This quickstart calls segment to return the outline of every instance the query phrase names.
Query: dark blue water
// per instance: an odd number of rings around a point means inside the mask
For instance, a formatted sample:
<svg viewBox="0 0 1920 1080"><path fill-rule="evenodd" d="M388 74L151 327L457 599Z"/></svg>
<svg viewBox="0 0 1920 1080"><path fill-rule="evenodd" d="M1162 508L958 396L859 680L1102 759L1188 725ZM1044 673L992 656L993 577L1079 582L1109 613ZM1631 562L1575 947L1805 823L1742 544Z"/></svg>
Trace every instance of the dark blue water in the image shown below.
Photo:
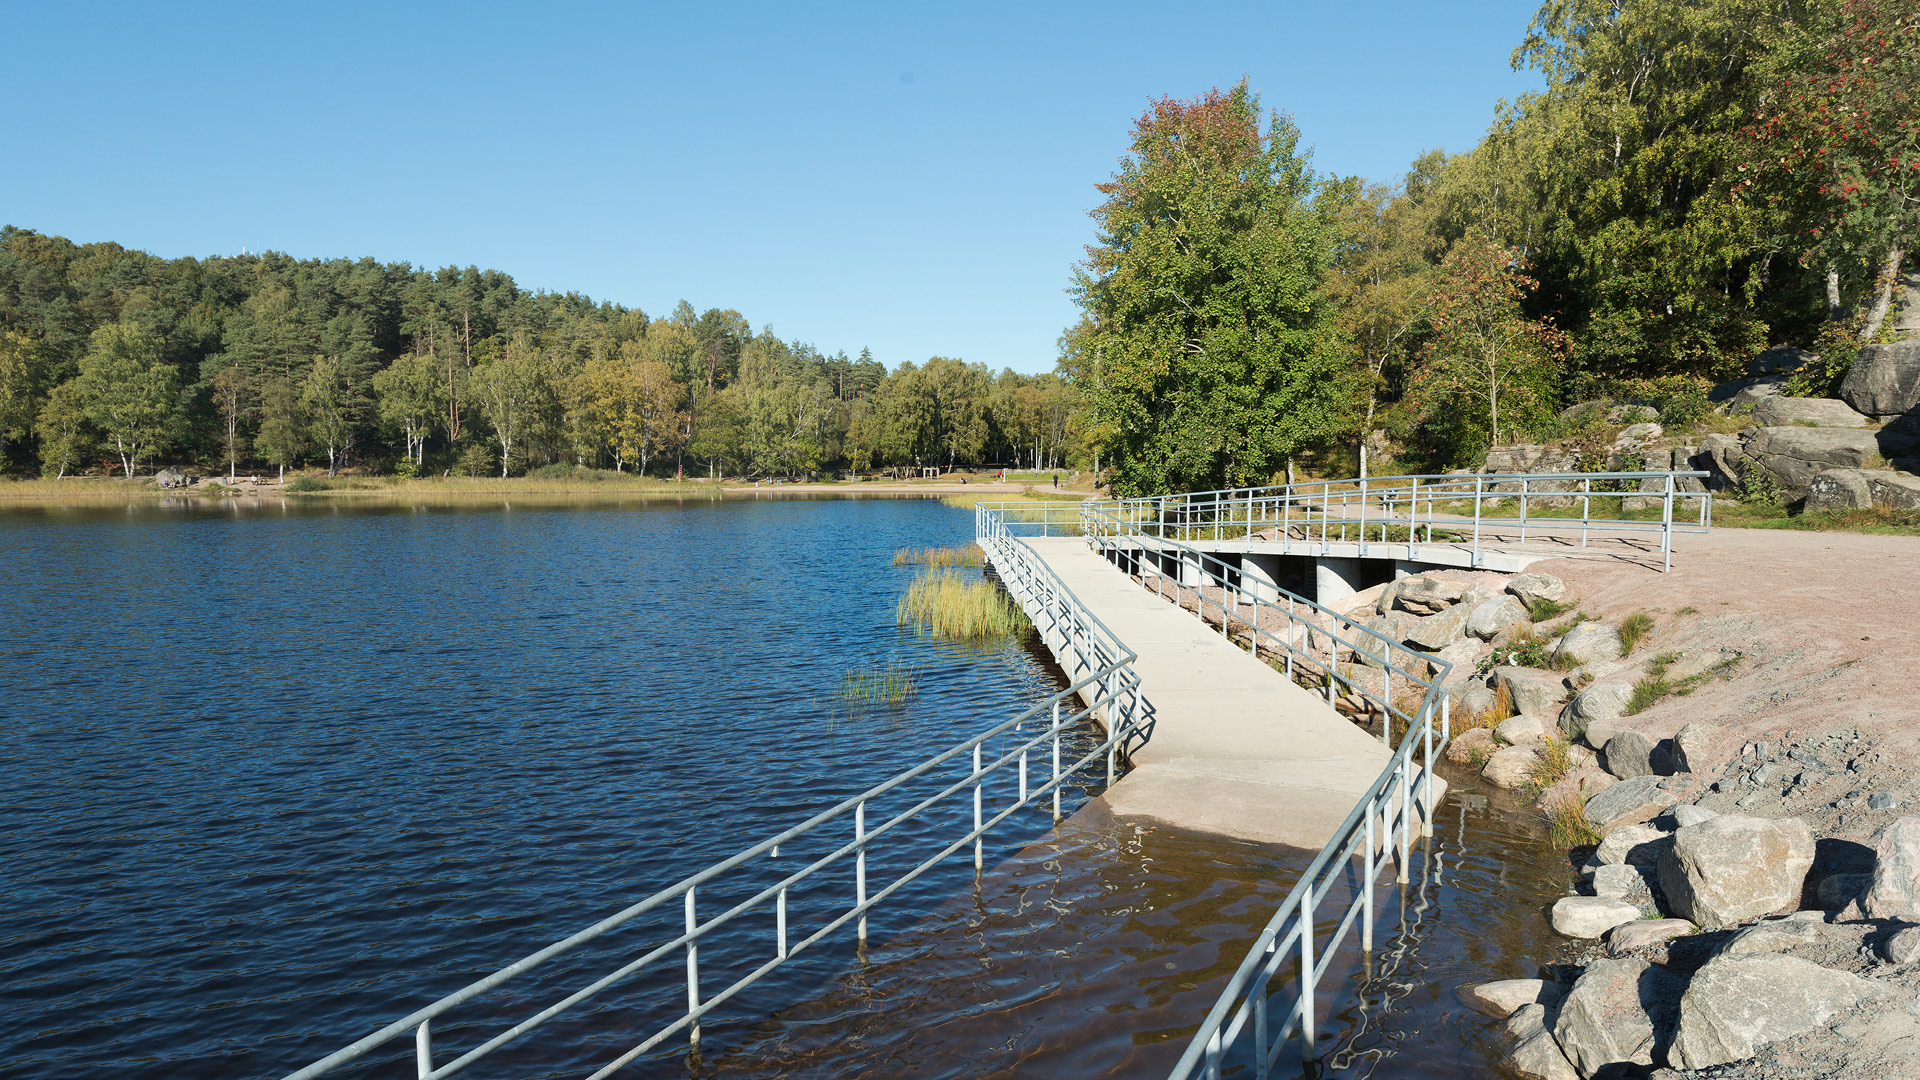
<svg viewBox="0 0 1920 1080"><path fill-rule="evenodd" d="M11 1076L277 1076L791 824L1054 692L1054 674L1021 645L970 651L896 631L892 607L910 572L889 564L896 547L968 541L972 515L927 500L368 504L293 500L264 506L214 502L0 511L0 866L0 1040ZM623 1049L684 1002L684 972L672 963L492 1075L565 1072ZM633 929L593 960L557 966L472 1010L493 1031L624 957L682 914ZM850 709L837 695L845 672L890 660L918 667L918 697L901 708ZM740 1003L752 1017L855 962L845 948L824 950ZM900 896L901 926L967 887L972 859L957 860ZM702 948L713 979L763 954L771 927L743 927L735 949ZM464 1050L457 1026L441 1035L443 1046ZM554 1038L582 1048L555 1056Z"/></svg>

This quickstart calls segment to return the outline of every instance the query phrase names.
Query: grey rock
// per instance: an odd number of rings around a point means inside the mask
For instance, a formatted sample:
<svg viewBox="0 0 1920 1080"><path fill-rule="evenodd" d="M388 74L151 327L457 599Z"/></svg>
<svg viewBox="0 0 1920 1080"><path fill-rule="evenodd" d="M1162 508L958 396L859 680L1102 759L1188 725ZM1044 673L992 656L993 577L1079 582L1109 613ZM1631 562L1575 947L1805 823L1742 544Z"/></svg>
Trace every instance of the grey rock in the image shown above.
<svg viewBox="0 0 1920 1080"><path fill-rule="evenodd" d="M1594 857L1603 865L1628 865L1649 869L1657 866L1660 857L1672 844L1672 836L1648 825L1627 825L1615 829L1606 835L1596 849Z"/></svg>
<svg viewBox="0 0 1920 1080"><path fill-rule="evenodd" d="M1583 1076L1592 1077L1612 1065L1616 1070L1626 1064L1652 1065L1657 1057L1664 1058L1686 981L1664 969L1636 959L1602 959L1589 964L1562 1003L1553 1031L1564 1053Z"/></svg>
<svg viewBox="0 0 1920 1080"><path fill-rule="evenodd" d="M1890 344L1861 347L1840 386L1840 398L1857 411L1874 416L1886 417L1906 413L1920 405L1920 338Z"/></svg>
<svg viewBox="0 0 1920 1080"><path fill-rule="evenodd" d="M1576 666L1601 663L1618 659L1624 654L1624 647L1617 629L1604 623L1588 622L1576 626L1566 632L1554 652L1555 658L1569 661Z"/></svg>
<svg viewBox="0 0 1920 1080"><path fill-rule="evenodd" d="M1489 782L1506 789L1517 789L1523 787L1531 781L1534 770L1540 760L1537 750L1531 746L1509 746L1494 753L1482 768L1481 776Z"/></svg>
<svg viewBox="0 0 1920 1080"><path fill-rule="evenodd" d="M1768 349L1756 355L1749 365L1749 374L1755 376L1791 374L1819 360L1818 355L1804 349L1788 345L1780 345Z"/></svg>
<svg viewBox="0 0 1920 1080"><path fill-rule="evenodd" d="M1709 821L1677 830L1673 847L1660 858L1658 879L1671 911L1706 929L1714 929L1797 908L1814 854L1813 837L1806 823L1796 818L1770 819L1724 814Z"/></svg>
<svg viewBox="0 0 1920 1080"><path fill-rule="evenodd" d="M1355 646L1354 658L1369 667L1380 668L1393 650L1387 641L1398 643L1404 641L1414 628L1415 618L1403 612L1393 611L1361 623L1381 637L1360 633L1345 635L1350 643ZM1403 653L1394 657L1396 664Z"/></svg>
<svg viewBox="0 0 1920 1080"><path fill-rule="evenodd" d="M1855 411L1843 401L1821 398L1798 398L1775 395L1762 401L1755 408L1754 416L1763 426L1782 426L1797 425L1821 427L1866 428L1878 426L1874 419Z"/></svg>
<svg viewBox="0 0 1920 1080"><path fill-rule="evenodd" d="M1740 955L1781 952L1802 946L1819 944L1823 938L1820 922L1791 919L1768 919L1743 928L1721 944L1715 955Z"/></svg>
<svg viewBox="0 0 1920 1080"><path fill-rule="evenodd" d="M1427 574L1421 574L1400 580L1393 601L1393 605L1418 616L1427 616L1437 614L1457 604L1466 593L1466 587L1459 583Z"/></svg>
<svg viewBox="0 0 1920 1080"><path fill-rule="evenodd" d="M1872 508L1873 497L1865 469L1826 469L1815 474L1808 482L1804 508L1808 511L1829 513Z"/></svg>
<svg viewBox="0 0 1920 1080"><path fill-rule="evenodd" d="M1661 438L1664 433L1663 428L1657 423L1643 422L1628 425L1619 432L1612 445L1614 449L1643 448Z"/></svg>
<svg viewBox="0 0 1920 1080"><path fill-rule="evenodd" d="M1529 1004L1520 1008L1503 1025L1503 1058L1507 1069L1522 1080L1580 1080L1580 1076L1562 1051L1551 1028L1557 1013L1542 1004Z"/></svg>
<svg viewBox="0 0 1920 1080"><path fill-rule="evenodd" d="M1484 602L1473 608L1466 624L1466 632L1483 640L1491 640L1504 630L1528 620L1529 616L1527 609L1515 598L1504 595Z"/></svg>
<svg viewBox="0 0 1920 1080"><path fill-rule="evenodd" d="M1872 499L1872 505L1877 508L1897 510L1920 509L1920 476L1912 475L1913 470L1920 467L1920 463L1909 460L1894 462L1906 468L1908 472L1897 472L1890 470L1863 470Z"/></svg>
<svg viewBox="0 0 1920 1080"><path fill-rule="evenodd" d="M1709 771L1712 767L1710 730L1700 723L1688 723L1674 735L1672 761L1676 771L1695 773Z"/></svg>
<svg viewBox="0 0 1920 1080"><path fill-rule="evenodd" d="M1566 596L1566 587L1562 580L1551 575L1535 573L1518 574L1506 583L1505 591L1530 608L1536 603L1542 601L1560 601Z"/></svg>
<svg viewBox="0 0 1920 1080"><path fill-rule="evenodd" d="M1541 1005L1551 1009L1557 1007L1564 997L1564 990L1556 984L1537 979L1508 979L1466 985L1457 989L1456 996L1461 1003L1485 1015L1498 1019L1506 1019L1523 1007L1529 1005Z"/></svg>
<svg viewBox="0 0 1920 1080"><path fill-rule="evenodd" d="M1595 896L1608 898L1621 899L1642 889L1646 883L1641 871L1633 865L1622 864L1618 865L1602 865L1595 870L1592 879L1592 886Z"/></svg>
<svg viewBox="0 0 1920 1080"><path fill-rule="evenodd" d="M1447 692L1451 702L1451 715L1458 721L1483 714L1492 709L1495 703L1495 696L1491 688L1478 679L1470 678L1449 685Z"/></svg>
<svg viewBox="0 0 1920 1080"><path fill-rule="evenodd" d="M1468 620L1473 610L1462 604L1456 604L1439 613L1420 619L1404 639L1416 647L1436 652L1459 640L1464 636Z"/></svg>
<svg viewBox="0 0 1920 1080"><path fill-rule="evenodd" d="M1740 484L1750 463L1744 453L1744 439L1734 435L1715 434L1704 437L1689 463L1692 469L1709 472L1708 486L1715 491L1723 491Z"/></svg>
<svg viewBox="0 0 1920 1080"><path fill-rule="evenodd" d="M1675 794L1659 787L1659 777L1643 776L1618 783L1590 799L1585 807L1588 817L1604 835L1623 825L1636 825L1651 820L1679 801Z"/></svg>
<svg viewBox="0 0 1920 1080"><path fill-rule="evenodd" d="M1897 920L1920 923L1920 817L1903 816L1886 826L1876 843L1876 858L1872 883L1862 906L1868 918Z"/></svg>
<svg viewBox="0 0 1920 1080"><path fill-rule="evenodd" d="M154 475L154 482L160 486L176 488L186 486L189 477L180 469L173 467L168 467L157 471Z"/></svg>
<svg viewBox="0 0 1920 1080"><path fill-rule="evenodd" d="M1617 927L1607 935L1606 940L1610 953L1615 956L1620 956L1638 949L1665 943L1674 939L1692 934L1696 928L1684 919L1670 919L1648 920L1644 919Z"/></svg>
<svg viewBox="0 0 1920 1080"><path fill-rule="evenodd" d="M1578 455L1564 448L1534 445L1517 445L1489 449L1484 465L1484 472L1502 474L1552 473L1577 472L1581 469ZM1516 484L1510 486L1510 490L1519 490Z"/></svg>
<svg viewBox="0 0 1920 1080"><path fill-rule="evenodd" d="M1869 796L1868 801L1869 808L1873 810L1883 810L1894 809L1899 805L1896 797L1889 793L1874 793Z"/></svg>
<svg viewBox="0 0 1920 1080"><path fill-rule="evenodd" d="M1594 721L1616 720L1624 717L1633 693L1631 685L1616 683L1598 683L1576 694L1560 714L1559 726L1569 739L1577 739L1588 735Z"/></svg>
<svg viewBox="0 0 1920 1080"><path fill-rule="evenodd" d="M1680 804L1673 808L1672 815L1678 827L1686 827L1703 823L1719 816L1717 812L1692 804Z"/></svg>
<svg viewBox="0 0 1920 1080"><path fill-rule="evenodd" d="M1468 764L1477 759L1484 761L1488 759L1500 748L1491 730L1484 728L1470 728L1453 737L1450 741L1446 753L1447 759L1456 764Z"/></svg>
<svg viewBox="0 0 1920 1080"><path fill-rule="evenodd" d="M1560 705L1567 693L1561 677L1532 669L1504 665L1493 668L1492 678L1496 688L1504 687L1513 706L1518 713L1552 716L1560 712Z"/></svg>
<svg viewBox="0 0 1920 1080"><path fill-rule="evenodd" d="M1882 952L1886 959L1893 964L1905 966L1920 958L1920 927L1908 927L1895 932L1883 943Z"/></svg>
<svg viewBox="0 0 1920 1080"><path fill-rule="evenodd" d="M1550 921L1554 931L1564 936L1585 939L1598 939L1615 927L1640 919L1641 913L1639 906L1617 898L1598 896L1568 896L1556 901L1551 910Z"/></svg>
<svg viewBox="0 0 1920 1080"><path fill-rule="evenodd" d="M1545 739L1554 728L1550 722L1537 715L1524 713L1507 719L1497 726L1495 730L1496 735L1510 745L1517 746L1540 742Z"/></svg>
<svg viewBox="0 0 1920 1080"><path fill-rule="evenodd" d="M1896 456L1912 446L1912 441L1868 430L1787 426L1783 427L1764 427L1744 446L1744 452L1771 472L1784 489L1796 495L1804 493L1818 472L1833 468L1860 469L1873 464L1882 456Z"/></svg>
<svg viewBox="0 0 1920 1080"><path fill-rule="evenodd" d="M1828 911L1838 911L1863 898L1872 883L1873 877L1868 873L1836 873L1822 878L1816 888L1815 893L1820 909Z"/></svg>
<svg viewBox="0 0 1920 1080"><path fill-rule="evenodd" d="M1678 1069L1702 1069L1751 1057L1767 1044L1811 1030L1861 1002L1891 997L1891 988L1876 981L1823 967L1797 957L1771 955L1717 956L1696 972L1681 1001L1678 1026L1667 1060Z"/></svg>
<svg viewBox="0 0 1920 1080"><path fill-rule="evenodd" d="M1624 779L1649 776L1656 774L1652 759L1658 743L1639 731L1621 731L1608 740L1601 749L1602 765L1609 772Z"/></svg>

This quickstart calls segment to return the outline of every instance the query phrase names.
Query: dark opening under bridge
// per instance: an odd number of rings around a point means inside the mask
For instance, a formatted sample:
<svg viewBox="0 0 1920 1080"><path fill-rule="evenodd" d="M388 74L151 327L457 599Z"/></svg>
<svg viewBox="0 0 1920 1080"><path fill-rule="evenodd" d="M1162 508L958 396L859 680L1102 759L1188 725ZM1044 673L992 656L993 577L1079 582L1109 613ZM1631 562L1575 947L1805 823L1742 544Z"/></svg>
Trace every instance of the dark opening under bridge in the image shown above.
<svg viewBox="0 0 1920 1080"><path fill-rule="evenodd" d="M1373 950L1376 893L1385 868L1406 883L1414 843L1428 834L1445 785L1431 767L1449 739L1444 662L1387 638L1328 606L1371 582L1437 565L1516 571L1536 559L1580 554L1670 566L1672 533L1707 529L1711 505L1687 472L1398 477L1073 504L984 504L976 510L976 536L997 576L1021 605L1068 677L1065 689L912 768L599 920L288 1075L287 1080L315 1078L397 1042L410 1042L414 1074L423 1080L453 1075L604 994L658 1000L666 1018L590 1075L604 1078L677 1036L699 1046L702 1019L805 950L849 936L865 942L868 913L942 861L968 853L983 867L983 839L995 829L1062 817L1061 788L1085 776L1103 776L1108 807L1213 833L1319 851L1258 936L1170 1074L1216 1078L1238 1065L1263 1078L1285 1053L1315 1058L1319 1020L1333 1008L1319 986L1340 947L1357 931L1362 952ZM620 947L604 973L515 1021L455 1020L456 1011L549 961L625 930L645 943ZM868 880L869 853L906 843L906 823L959 807L951 833L876 880ZM763 939L759 955L702 969L701 944ZM1365 700L1381 718L1375 737L1333 711L1339 695ZM434 1030L452 1027L458 1052L436 1051ZM1100 725L1092 743L1070 737L1085 720Z"/></svg>

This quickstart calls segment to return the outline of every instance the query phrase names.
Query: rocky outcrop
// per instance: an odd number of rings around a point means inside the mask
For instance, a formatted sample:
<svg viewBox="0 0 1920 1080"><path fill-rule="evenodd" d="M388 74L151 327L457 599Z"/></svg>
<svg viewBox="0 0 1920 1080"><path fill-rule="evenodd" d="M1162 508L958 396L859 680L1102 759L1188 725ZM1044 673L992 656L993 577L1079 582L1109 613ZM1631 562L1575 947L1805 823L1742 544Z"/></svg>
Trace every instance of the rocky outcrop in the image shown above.
<svg viewBox="0 0 1920 1080"><path fill-rule="evenodd" d="M1472 609L1464 604L1456 604L1441 612L1420 619L1404 639L1416 647L1437 652L1463 637Z"/></svg>
<svg viewBox="0 0 1920 1080"><path fill-rule="evenodd" d="M1672 912L1710 930L1797 908L1814 855L1814 844L1810 828L1797 818L1767 819L1735 815L1724 815L1676 831L1673 848L1659 859L1659 882Z"/></svg>
<svg viewBox="0 0 1920 1080"><path fill-rule="evenodd" d="M1640 919L1641 911L1637 905L1618 898L1599 896L1568 896L1556 901L1551 910L1550 920L1554 930L1563 936L1587 939L1598 939L1616 927Z"/></svg>
<svg viewBox="0 0 1920 1080"><path fill-rule="evenodd" d="M1586 622L1575 626L1563 635L1553 653L1554 659L1573 666L1581 666L1619 659L1624 653L1623 642L1617 629L1604 623Z"/></svg>
<svg viewBox="0 0 1920 1080"><path fill-rule="evenodd" d="M1467 633L1489 642L1503 631L1528 620L1529 614L1516 598L1503 595L1479 604L1472 609L1465 627Z"/></svg>
<svg viewBox="0 0 1920 1080"><path fill-rule="evenodd" d="M1920 476L1888 470L1846 469L1827 469L1816 474L1809 483L1806 497L1805 510L1835 512L1878 507L1899 510L1920 509Z"/></svg>
<svg viewBox="0 0 1920 1080"><path fill-rule="evenodd" d="M1691 468L1709 473L1708 486L1717 491L1739 485L1749 464L1744 456L1744 438L1728 434L1713 434L1702 438L1689 462Z"/></svg>
<svg viewBox="0 0 1920 1080"><path fill-rule="evenodd" d="M1663 968L1635 959L1607 959L1594 961L1575 983L1560 1009L1552 1030L1564 1054L1584 1077L1602 1075L1602 1070L1632 1064L1646 1066L1665 1061L1686 981Z"/></svg>
<svg viewBox="0 0 1920 1080"><path fill-rule="evenodd" d="M1580 472L1580 462L1577 453L1559 447L1522 445L1490 448L1484 464L1484 472L1500 474L1567 473ZM1518 490L1518 484L1496 487L1496 490Z"/></svg>
<svg viewBox="0 0 1920 1080"><path fill-rule="evenodd" d="M1868 415L1890 419L1920 407L1920 338L1881 345L1862 347L1849 367L1839 391L1841 399L1855 410Z"/></svg>
<svg viewBox="0 0 1920 1080"><path fill-rule="evenodd" d="M1649 825L1626 825L1609 832L1596 849L1594 857L1602 866L1615 865L1630 865L1649 868L1656 867L1662 854L1673 845L1671 835Z"/></svg>
<svg viewBox="0 0 1920 1080"><path fill-rule="evenodd" d="M1789 345L1780 345L1768 349L1756 355L1749 365L1749 376L1789 375L1818 362L1819 356L1804 349Z"/></svg>
<svg viewBox="0 0 1920 1080"><path fill-rule="evenodd" d="M1869 428L1878 426L1875 420L1854 410L1842 401L1826 398L1800 398L1775 395L1763 400L1755 407L1754 416L1763 426L1799 426L1853 428Z"/></svg>
<svg viewBox="0 0 1920 1080"><path fill-rule="evenodd" d="M1437 614L1457 604L1466 594L1466 587L1459 583L1427 574L1413 576L1399 581L1393 597L1393 605L1416 616L1429 616Z"/></svg>
<svg viewBox="0 0 1920 1080"><path fill-rule="evenodd" d="M1765 1044L1809 1031L1859 1003L1893 996L1891 988L1876 981L1823 967L1800 958L1780 955L1734 955L1716 957L1696 972L1681 999L1678 1022L1668 1060L1675 1069L1702 1069L1751 1057Z"/></svg>
<svg viewBox="0 0 1920 1080"><path fill-rule="evenodd" d="M1889 919L1920 923L1920 817L1904 816L1887 825L1876 842L1873 878L1862 905L1868 918Z"/></svg>
<svg viewBox="0 0 1920 1080"><path fill-rule="evenodd" d="M1768 919L1743 928L1722 943L1716 951L1716 955L1745 955L1782 952L1805 945L1816 945L1822 940L1821 923L1800 919Z"/></svg>
<svg viewBox="0 0 1920 1080"><path fill-rule="evenodd" d="M1787 427L1764 427L1744 447L1745 454L1765 467L1783 487L1797 494L1806 490L1815 474L1830 468L1863 468L1876 461L1882 451L1876 432L1866 430Z"/></svg>

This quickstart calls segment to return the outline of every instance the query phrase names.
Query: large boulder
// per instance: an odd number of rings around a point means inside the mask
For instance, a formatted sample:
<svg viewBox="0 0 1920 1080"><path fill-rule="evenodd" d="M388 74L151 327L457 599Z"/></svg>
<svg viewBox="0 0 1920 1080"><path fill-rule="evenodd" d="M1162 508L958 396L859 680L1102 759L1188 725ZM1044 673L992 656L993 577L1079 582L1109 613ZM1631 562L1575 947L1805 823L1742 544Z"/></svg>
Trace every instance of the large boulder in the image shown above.
<svg viewBox="0 0 1920 1080"><path fill-rule="evenodd" d="M1537 743L1547 738L1554 728L1548 720L1535 714L1522 713L1503 721L1494 729L1497 737L1508 744L1515 746Z"/></svg>
<svg viewBox="0 0 1920 1080"><path fill-rule="evenodd" d="M1535 573L1518 574L1506 583L1504 590L1529 608L1541 601L1559 601L1566 596L1566 586L1562 580L1551 575Z"/></svg>
<svg viewBox="0 0 1920 1080"><path fill-rule="evenodd" d="M1780 345L1768 349L1756 355L1749 365L1749 374L1753 376L1788 375L1819 361L1818 355L1804 349L1788 345Z"/></svg>
<svg viewBox="0 0 1920 1080"><path fill-rule="evenodd" d="M1481 772L1483 778L1501 788L1516 789L1526 786L1532 780L1535 768L1541 760L1538 750L1532 745L1507 746L1496 752L1488 759Z"/></svg>
<svg viewBox="0 0 1920 1080"><path fill-rule="evenodd" d="M1743 928L1724 941L1716 950L1716 955L1743 955L1784 952L1798 947L1819 944L1823 939L1822 922L1789 918L1763 920Z"/></svg>
<svg viewBox="0 0 1920 1080"><path fill-rule="evenodd" d="M1897 472L1889 470L1869 470L1864 473L1874 507L1899 511L1920 509L1920 477L1908 472ZM1908 460L1904 466L1909 469L1914 468L1916 463Z"/></svg>
<svg viewBox="0 0 1920 1080"><path fill-rule="evenodd" d="M1873 495L1864 469L1825 469L1814 475L1808 483L1803 509L1814 512L1838 512L1871 508Z"/></svg>
<svg viewBox="0 0 1920 1080"><path fill-rule="evenodd" d="M1470 676L1448 685L1446 692L1451 703L1450 707L1451 715L1457 726L1466 724L1469 720L1487 713L1495 706L1495 693L1482 679Z"/></svg>
<svg viewBox="0 0 1920 1080"><path fill-rule="evenodd" d="M1559 677L1533 669L1515 666L1504 665L1493 668L1492 676L1496 690L1503 687L1517 713L1551 716L1557 715L1567 692L1563 680Z"/></svg>
<svg viewBox="0 0 1920 1080"><path fill-rule="evenodd" d="M1576 694L1560 714L1559 725L1569 739L1577 739L1586 735L1591 724L1596 721L1615 720L1625 717L1633 695L1632 685L1617 683L1598 683Z"/></svg>
<svg viewBox="0 0 1920 1080"><path fill-rule="evenodd" d="M1661 855L1672 846L1672 836L1650 825L1625 825L1608 833L1597 847L1594 856L1601 866L1631 866L1650 869L1657 867Z"/></svg>
<svg viewBox="0 0 1920 1080"><path fill-rule="evenodd" d="M1721 406L1727 414L1737 414L1743 410L1750 411L1761 400L1779 393L1786 388L1790 375L1772 375L1748 377L1716 385L1708 393L1708 400Z"/></svg>
<svg viewBox="0 0 1920 1080"><path fill-rule="evenodd" d="M1891 417L1906 413L1920 405L1920 339L1911 339L1890 344L1861 347L1840 386L1840 398L1855 410L1875 417Z"/></svg>
<svg viewBox="0 0 1920 1080"><path fill-rule="evenodd" d="M1503 595L1480 603L1472 609L1465 627L1467 633L1483 640L1491 640L1505 630L1528 620L1530 612L1513 596Z"/></svg>
<svg viewBox="0 0 1920 1080"><path fill-rule="evenodd" d="M1414 646L1430 651L1437 652L1463 637L1472 609L1463 604L1455 604L1443 611L1420 619L1408 634L1405 640Z"/></svg>
<svg viewBox="0 0 1920 1080"><path fill-rule="evenodd" d="M1615 784L1587 801L1586 812L1589 819L1604 835L1622 826L1642 824L1658 816L1679 801L1677 794L1659 786L1662 779L1652 776L1644 776Z"/></svg>
<svg viewBox="0 0 1920 1080"><path fill-rule="evenodd" d="M1856 429L1781 426L1764 428L1744 446L1745 453L1773 474L1783 488L1797 495L1804 492L1818 472L1834 468L1860 469L1875 462L1882 451L1876 431Z"/></svg>
<svg viewBox="0 0 1920 1080"><path fill-rule="evenodd" d="M1754 416L1762 426L1793 426L1856 428L1869 428L1879 426L1875 420L1854 410L1843 401L1825 398L1800 398L1778 395L1767 398L1755 406Z"/></svg>
<svg viewBox="0 0 1920 1080"><path fill-rule="evenodd" d="M1655 775L1659 771L1654 766L1653 760L1658 744L1646 734L1632 730L1626 730L1618 733L1605 742L1601 749L1602 766L1624 780Z"/></svg>
<svg viewBox="0 0 1920 1080"><path fill-rule="evenodd" d="M1920 817L1902 816L1885 827L1876 843L1872 883L1862 904L1862 909L1869 918L1893 919L1920 924Z"/></svg>
<svg viewBox="0 0 1920 1080"><path fill-rule="evenodd" d="M1405 612L1392 611L1384 615L1364 621L1360 624L1378 635L1359 633L1346 635L1355 648L1354 658L1369 667L1381 668L1388 659L1398 665L1406 655L1393 649L1389 642L1397 643L1404 642L1415 627L1416 620Z"/></svg>
<svg viewBox="0 0 1920 1080"><path fill-rule="evenodd" d="M1575 666L1606 662L1620 658L1624 653L1623 642L1617 629L1604 623L1586 622L1575 626L1563 635L1553 654L1556 660Z"/></svg>
<svg viewBox="0 0 1920 1080"><path fill-rule="evenodd" d="M1712 766L1712 737L1709 728L1699 723L1689 723L1681 728L1674 737L1673 762L1676 771L1695 773L1707 772Z"/></svg>
<svg viewBox="0 0 1920 1080"><path fill-rule="evenodd" d="M1394 605L1417 616L1427 616L1437 614L1457 604L1468 591L1461 583L1427 574L1422 574L1399 580L1393 599Z"/></svg>
<svg viewBox="0 0 1920 1080"><path fill-rule="evenodd" d="M1536 1004L1555 1009L1564 997L1564 990L1557 984L1538 979L1508 979L1462 986L1455 993L1461 1003L1485 1015L1498 1019L1506 1019L1526 1005Z"/></svg>
<svg viewBox="0 0 1920 1080"><path fill-rule="evenodd" d="M1806 823L1796 818L1768 819L1728 814L1676 831L1673 848L1660 858L1659 881L1671 911L1707 929L1715 929L1771 914L1796 910L1815 851L1812 834Z"/></svg>
<svg viewBox="0 0 1920 1080"><path fill-rule="evenodd" d="M1745 438L1728 434L1714 434L1703 437L1689 461L1690 468L1709 473L1707 486L1717 491L1737 486L1741 482L1750 463L1744 455Z"/></svg>
<svg viewBox="0 0 1920 1080"><path fill-rule="evenodd" d="M1564 936L1585 939L1598 939L1622 924L1638 920L1642 916L1638 905L1614 897L1600 896L1567 896L1557 900L1551 908L1550 921L1554 931Z"/></svg>
<svg viewBox="0 0 1920 1080"><path fill-rule="evenodd" d="M1790 956L1763 954L1717 956L1695 973L1681 1000L1678 1023L1667 1061L1676 1069L1698 1070L1751 1057L1767 1044L1823 1026L1839 1013L1865 1001L1892 998L1891 986Z"/></svg>
<svg viewBox="0 0 1920 1080"><path fill-rule="evenodd" d="M1686 981L1663 968L1638 959L1601 959L1589 964L1561 1005L1553 1031L1564 1053L1583 1076L1594 1077L1612 1065L1613 1072L1630 1063L1646 1067L1665 1060Z"/></svg>
<svg viewBox="0 0 1920 1080"><path fill-rule="evenodd" d="M1535 474L1580 472L1580 461L1577 453L1557 446L1517 445L1489 448L1484 465L1484 472L1494 474ZM1496 486L1496 490L1519 490L1519 484Z"/></svg>
<svg viewBox="0 0 1920 1080"><path fill-rule="evenodd" d="M1562 1051L1551 1027L1556 1015L1546 1005L1536 1003L1523 1006L1510 1017L1503 1027L1504 1063L1510 1072L1523 1080L1580 1080L1580 1076Z"/></svg>

